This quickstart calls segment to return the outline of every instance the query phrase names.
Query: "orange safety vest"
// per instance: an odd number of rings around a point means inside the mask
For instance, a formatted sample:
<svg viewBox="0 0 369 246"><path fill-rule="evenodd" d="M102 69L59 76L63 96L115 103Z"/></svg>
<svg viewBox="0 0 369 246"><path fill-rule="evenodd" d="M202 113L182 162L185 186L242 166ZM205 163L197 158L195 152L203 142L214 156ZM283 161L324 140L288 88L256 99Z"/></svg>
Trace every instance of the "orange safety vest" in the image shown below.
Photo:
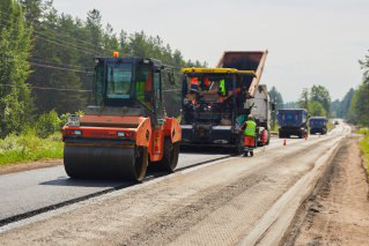
<svg viewBox="0 0 369 246"><path fill-rule="evenodd" d="M191 79L190 83L191 87L193 85L199 86L199 82L197 77L195 77Z"/></svg>
<svg viewBox="0 0 369 246"><path fill-rule="evenodd" d="M210 85L210 80L207 78L205 78L204 83L205 86L209 87Z"/></svg>

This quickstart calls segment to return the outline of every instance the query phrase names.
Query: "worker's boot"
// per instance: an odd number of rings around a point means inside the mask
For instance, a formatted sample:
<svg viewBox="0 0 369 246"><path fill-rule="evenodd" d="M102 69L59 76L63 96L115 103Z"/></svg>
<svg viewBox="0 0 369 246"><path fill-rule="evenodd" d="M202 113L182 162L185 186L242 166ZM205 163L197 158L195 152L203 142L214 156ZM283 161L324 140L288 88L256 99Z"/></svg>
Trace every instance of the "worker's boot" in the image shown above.
<svg viewBox="0 0 369 246"><path fill-rule="evenodd" d="M250 152L245 150L243 155L244 157L248 157L248 153Z"/></svg>
<svg viewBox="0 0 369 246"><path fill-rule="evenodd" d="M254 155L253 151L250 151L250 156L253 157Z"/></svg>

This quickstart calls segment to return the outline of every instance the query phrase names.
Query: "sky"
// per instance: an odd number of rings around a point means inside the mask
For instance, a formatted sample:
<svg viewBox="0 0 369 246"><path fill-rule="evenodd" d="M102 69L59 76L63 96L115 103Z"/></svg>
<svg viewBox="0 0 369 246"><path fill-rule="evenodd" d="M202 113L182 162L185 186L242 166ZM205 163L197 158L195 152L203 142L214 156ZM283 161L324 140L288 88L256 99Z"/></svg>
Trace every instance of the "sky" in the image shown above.
<svg viewBox="0 0 369 246"><path fill-rule="evenodd" d="M343 98L349 89L357 87L361 82L363 73L357 60L364 58L369 52L369 0L363 0L213 0L71 0L54 0L54 6L58 11L85 19L88 11L95 8L101 11L104 24L110 23L118 34L122 29L129 33L143 30L150 35L158 35L174 49L179 49L186 59L207 61L210 66L215 66L225 50L243 50L247 51L268 49L269 53L264 73L260 82L269 86L276 86L277 90L282 94L284 101L295 101L299 98L303 88L309 88L315 84L323 85L329 90L333 100Z"/></svg>

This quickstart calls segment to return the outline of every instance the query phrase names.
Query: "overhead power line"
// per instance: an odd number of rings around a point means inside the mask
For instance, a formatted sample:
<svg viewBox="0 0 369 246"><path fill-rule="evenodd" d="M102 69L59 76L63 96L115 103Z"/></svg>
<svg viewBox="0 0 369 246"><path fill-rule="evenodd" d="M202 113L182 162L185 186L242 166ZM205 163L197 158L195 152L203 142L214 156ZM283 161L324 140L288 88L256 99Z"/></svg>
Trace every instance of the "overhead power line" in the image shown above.
<svg viewBox="0 0 369 246"><path fill-rule="evenodd" d="M87 49L86 48L75 44L69 43L63 40L56 39L45 34L33 34L33 37L35 37L38 39L44 40L46 42L63 47L72 49L76 51L81 52L88 54L95 55L99 55L99 53L95 51ZM3 20L10 23L12 23L7 20ZM4 24L0 24L0 26L4 26ZM37 33L37 31L32 31L35 33ZM17 26L16 29L19 29Z"/></svg>
<svg viewBox="0 0 369 246"><path fill-rule="evenodd" d="M41 39L52 44L67 48L69 48L79 52L82 52L88 54L94 55L98 55L98 53L97 52L93 52L89 51L79 48L74 47L67 44L60 43L47 38L42 37L37 35L33 35L39 39Z"/></svg>
<svg viewBox="0 0 369 246"><path fill-rule="evenodd" d="M82 44L91 46L87 49L94 49L96 48L96 44L91 43L87 41L79 39L75 37L71 36L67 34L63 34L61 29L57 31L52 29L48 29L48 30L43 32L39 30L34 30L31 32L36 33L45 36L50 37L50 33L57 36L63 36L68 38L72 38L76 42L80 44L72 44L75 46L86 49L87 48L83 46L79 46ZM1 13L10 17L11 15L7 13L0 11L0 13ZM4 19L2 20L10 24L14 24L8 20ZM108 49L107 51L109 51Z"/></svg>
<svg viewBox="0 0 369 246"><path fill-rule="evenodd" d="M65 88L46 87L31 86L28 86L29 89L47 90L56 91L60 91L77 92L85 93L94 92L91 90L73 89ZM2 84L0 84L0 86L7 87L17 87L16 85ZM28 83L27 85L29 85Z"/></svg>
<svg viewBox="0 0 369 246"><path fill-rule="evenodd" d="M89 75L93 75L93 73L91 72L89 72L81 70L67 68L59 67L43 64L36 63L34 62L30 62L31 65L40 67L54 69L58 70L67 71L78 73L81 73Z"/></svg>
<svg viewBox="0 0 369 246"><path fill-rule="evenodd" d="M55 61L52 61L44 59L38 58L33 56L29 58L29 60L33 60L37 62L44 62L49 63L46 65L58 66L62 65L63 66L80 70L92 70L95 68L93 67L83 67L76 65L71 65L63 63L64 64L60 64Z"/></svg>
<svg viewBox="0 0 369 246"><path fill-rule="evenodd" d="M71 72L80 73L88 75L92 75L94 74L92 69L78 69L68 68L57 66L46 64L42 64L35 62L29 61L29 65L30 64L34 66L50 69L60 70L63 71L67 71ZM10 57L5 55L6 59L13 59L13 61L15 57L14 56ZM1 55L0 57L1 59ZM31 57L30 59L32 59Z"/></svg>

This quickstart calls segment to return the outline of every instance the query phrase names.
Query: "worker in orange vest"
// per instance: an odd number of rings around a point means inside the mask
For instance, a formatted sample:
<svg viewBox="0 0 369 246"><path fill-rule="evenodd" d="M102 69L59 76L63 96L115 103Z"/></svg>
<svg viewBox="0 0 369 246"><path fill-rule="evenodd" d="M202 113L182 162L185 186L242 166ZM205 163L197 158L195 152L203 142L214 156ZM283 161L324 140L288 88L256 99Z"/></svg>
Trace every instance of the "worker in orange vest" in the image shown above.
<svg viewBox="0 0 369 246"><path fill-rule="evenodd" d="M205 77L203 81L203 85L202 83L203 87L202 85L203 90L209 90L210 84L211 84L209 78L207 77Z"/></svg>
<svg viewBox="0 0 369 246"><path fill-rule="evenodd" d="M249 153L252 158L253 154L253 149L254 151L256 141L255 140L256 135L257 125L254 118L252 114L251 113L248 117L248 119L243 125L240 129L244 130L244 134L245 138L244 139L245 141L244 156L248 156Z"/></svg>
<svg viewBox="0 0 369 246"><path fill-rule="evenodd" d="M190 94L191 92L194 93L199 93L199 81L197 77L193 77L192 79L191 77L190 84Z"/></svg>

